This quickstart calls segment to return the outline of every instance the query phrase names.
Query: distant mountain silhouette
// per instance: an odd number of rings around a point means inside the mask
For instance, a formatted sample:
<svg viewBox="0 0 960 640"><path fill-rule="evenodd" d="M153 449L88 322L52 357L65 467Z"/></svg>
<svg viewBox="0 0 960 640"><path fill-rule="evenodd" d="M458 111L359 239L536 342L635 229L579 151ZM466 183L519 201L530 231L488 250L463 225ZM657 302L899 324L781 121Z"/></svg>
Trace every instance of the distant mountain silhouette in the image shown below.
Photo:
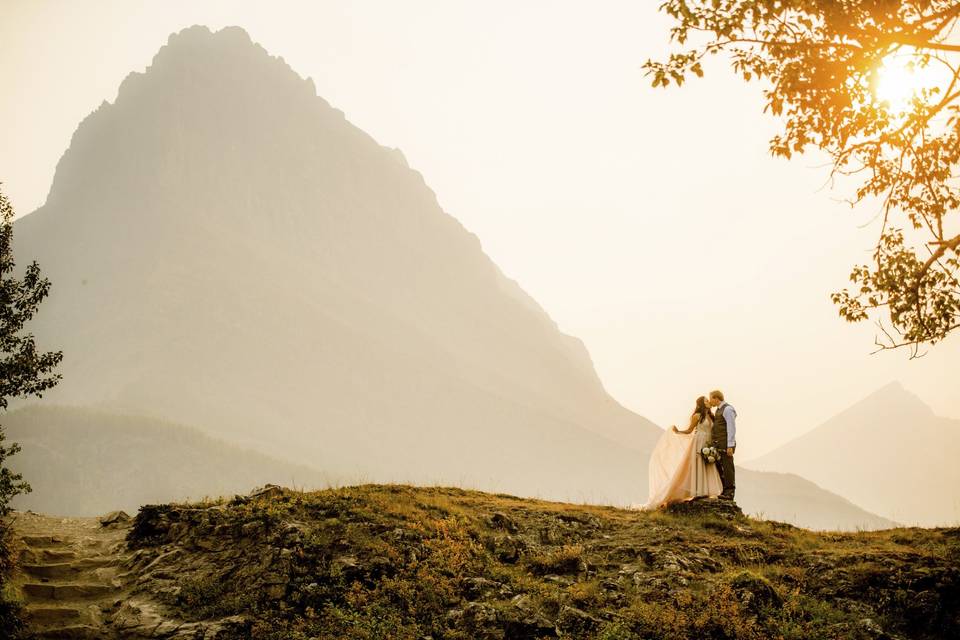
<svg viewBox="0 0 960 640"><path fill-rule="evenodd" d="M934 525L956 525L960 518L960 421L939 417L915 395L905 390L899 382L888 385L806 434L766 455L747 463L750 468L797 473L869 510L905 524Z"/></svg>
<svg viewBox="0 0 960 640"><path fill-rule="evenodd" d="M143 504L211 498L249 492L251 487L268 483L282 483L306 488L332 486L344 480L330 477L315 470L278 460L213 439L190 427L140 417L72 407L44 407L32 406L11 412L2 419L8 437L22 445L22 451L10 460L12 469L23 473L33 487L33 492L14 498L14 508L59 515L80 516L100 515L121 508L132 514Z"/></svg>
<svg viewBox="0 0 960 640"><path fill-rule="evenodd" d="M81 123L59 165L46 205L16 222L17 253L38 260L55 285L34 329L43 342L64 349L64 384L48 396L57 403L120 409L197 425L234 440L335 473L363 473L372 478L444 481L551 496L613 498L608 488L636 492L637 456L604 436L613 435L645 451L660 432L653 424L623 408L604 391L582 342L561 333L545 312L485 256L477 238L439 207L434 194L398 151L381 146L315 94L315 87L233 27L217 32L195 26L171 37L146 72L126 77L113 104L105 103Z"/></svg>
<svg viewBox="0 0 960 640"><path fill-rule="evenodd" d="M623 407L605 392L582 342L561 332L543 309L485 255L477 238L438 206L435 196L398 150L382 147L316 94L314 85L254 43L242 29L193 27L171 36L145 73L133 73L122 82L115 103L104 103L81 123L59 165L45 205L16 222L14 244L21 262L36 258L55 285L33 328L43 345L64 349L63 383L48 395L52 402L146 415L197 426L230 441L341 476L360 476L375 482L400 481L451 484L545 498L630 503L646 498L647 458L660 429ZM839 500L829 514L846 513L840 524L862 517Z"/></svg>
<svg viewBox="0 0 960 640"><path fill-rule="evenodd" d="M737 502L747 514L764 519L792 523L811 529L822 530L867 530L886 529L898 526L897 522L878 516L798 475L789 473L761 472L742 467L737 470Z"/></svg>

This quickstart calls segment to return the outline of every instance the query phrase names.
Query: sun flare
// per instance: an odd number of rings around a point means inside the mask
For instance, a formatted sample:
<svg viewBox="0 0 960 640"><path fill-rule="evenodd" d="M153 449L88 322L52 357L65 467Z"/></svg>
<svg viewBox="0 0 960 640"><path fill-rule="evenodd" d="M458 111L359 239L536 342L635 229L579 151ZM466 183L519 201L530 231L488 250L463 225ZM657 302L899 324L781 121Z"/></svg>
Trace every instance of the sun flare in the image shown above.
<svg viewBox="0 0 960 640"><path fill-rule="evenodd" d="M925 90L929 90L937 85L937 75L931 67L918 65L915 57L911 55L891 55L886 57L878 69L873 90L874 95L878 102L887 104L889 109L894 112L906 111L915 97L922 97Z"/></svg>

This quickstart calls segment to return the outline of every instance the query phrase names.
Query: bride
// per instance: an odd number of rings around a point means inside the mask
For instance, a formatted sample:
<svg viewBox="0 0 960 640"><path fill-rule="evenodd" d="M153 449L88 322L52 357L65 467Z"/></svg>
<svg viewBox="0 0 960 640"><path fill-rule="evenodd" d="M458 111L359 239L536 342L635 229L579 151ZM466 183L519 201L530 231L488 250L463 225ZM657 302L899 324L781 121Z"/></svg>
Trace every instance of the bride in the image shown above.
<svg viewBox="0 0 960 640"><path fill-rule="evenodd" d="M696 406L686 430L679 430L674 426L662 436L652 452L649 467L649 499L642 509L655 509L669 504L701 497L717 497L722 491L722 484L715 464L706 462L700 451L710 445L714 418L707 405L706 397L702 396L696 399Z"/></svg>

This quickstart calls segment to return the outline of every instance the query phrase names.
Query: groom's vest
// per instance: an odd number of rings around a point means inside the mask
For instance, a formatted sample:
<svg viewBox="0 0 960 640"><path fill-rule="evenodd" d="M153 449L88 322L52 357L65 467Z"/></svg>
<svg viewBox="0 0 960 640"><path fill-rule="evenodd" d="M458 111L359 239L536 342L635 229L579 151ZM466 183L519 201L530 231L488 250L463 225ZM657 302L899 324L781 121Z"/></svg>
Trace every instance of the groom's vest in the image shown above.
<svg viewBox="0 0 960 640"><path fill-rule="evenodd" d="M712 433L712 446L725 451L727 447L727 423L723 411L727 405L724 401L718 408L715 415Z"/></svg>

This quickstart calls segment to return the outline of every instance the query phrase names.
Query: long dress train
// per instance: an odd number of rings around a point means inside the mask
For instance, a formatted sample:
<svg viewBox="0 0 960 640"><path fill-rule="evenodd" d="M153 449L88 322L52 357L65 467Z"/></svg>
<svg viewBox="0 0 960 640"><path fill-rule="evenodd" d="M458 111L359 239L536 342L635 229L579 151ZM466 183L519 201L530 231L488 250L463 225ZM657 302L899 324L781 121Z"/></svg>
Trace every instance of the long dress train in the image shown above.
<svg viewBox="0 0 960 640"><path fill-rule="evenodd" d="M671 503L684 501L698 497L717 497L722 491L722 484L715 464L707 464L699 452L704 447L709 445L712 435L712 421L705 419L698 424L693 432L689 434L675 433L669 430L660 438L651 455L649 467L649 499L642 509L656 509Z"/></svg>

